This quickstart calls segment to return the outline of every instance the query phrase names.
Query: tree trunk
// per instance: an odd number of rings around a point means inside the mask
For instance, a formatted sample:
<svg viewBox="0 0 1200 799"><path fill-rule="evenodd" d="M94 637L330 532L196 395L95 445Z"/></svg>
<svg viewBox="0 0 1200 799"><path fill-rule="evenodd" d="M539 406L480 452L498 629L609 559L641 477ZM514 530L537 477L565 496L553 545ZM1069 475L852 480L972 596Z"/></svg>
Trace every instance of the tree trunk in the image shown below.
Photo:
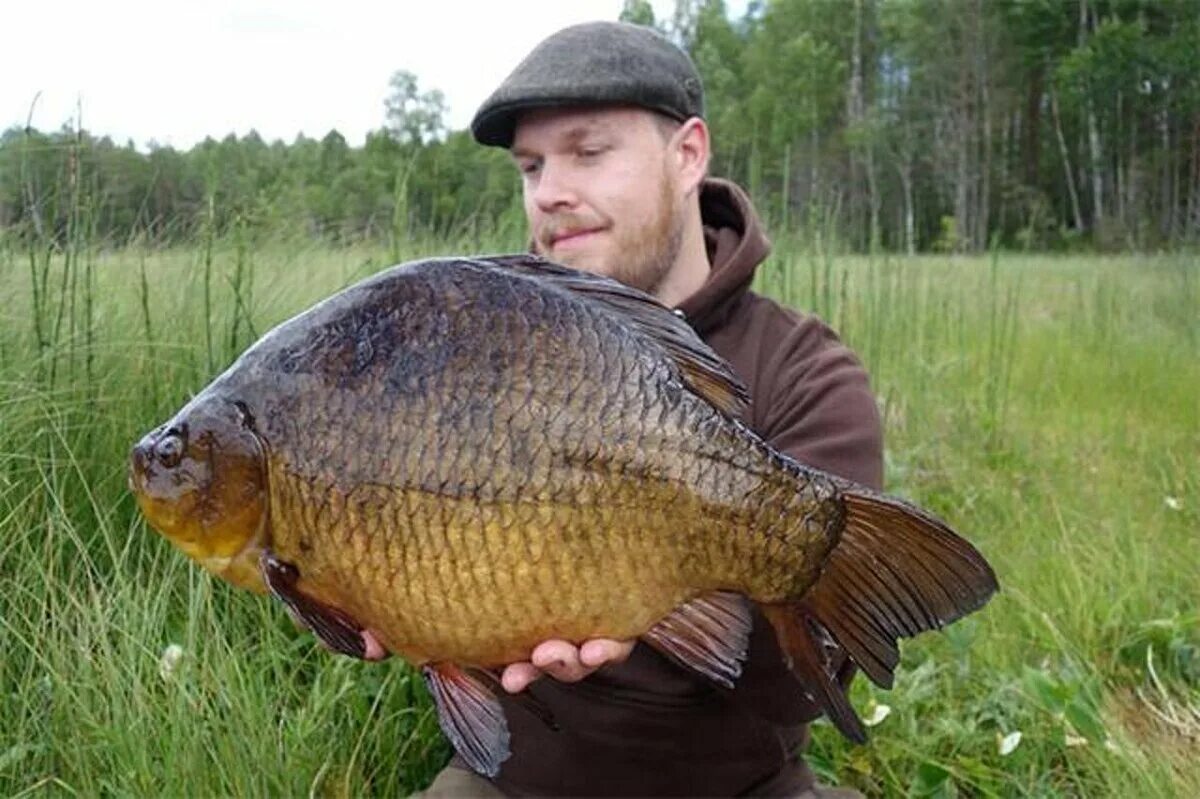
<svg viewBox="0 0 1200 799"><path fill-rule="evenodd" d="M1098 229L1104 214L1101 143L1090 92L1085 102L1090 167L1093 208L1093 228ZM1080 11L1079 43L1081 47L1086 43L1088 27L1088 7L1087 0L1081 0Z"/></svg>
<svg viewBox="0 0 1200 799"><path fill-rule="evenodd" d="M1122 228L1127 230L1126 219L1126 194L1127 182L1123 173L1122 156L1120 148L1123 121L1122 112L1122 94L1119 90L1116 94L1116 114L1117 128L1113 140L1113 150L1116 160L1114 172L1114 197L1116 205L1116 215Z"/></svg>
<svg viewBox="0 0 1200 799"><path fill-rule="evenodd" d="M1168 213L1168 238L1171 243L1175 243L1178 237L1179 229L1178 221L1180 208L1180 179L1178 165L1180 161L1178 149L1178 136L1175 136L1177 150L1168 152L1168 159L1171 175L1171 200ZM1168 115L1168 130L1171 126L1171 121Z"/></svg>
<svg viewBox="0 0 1200 799"><path fill-rule="evenodd" d="M982 249L989 245L991 175L992 165L992 132L990 106L989 77L989 68L986 44L987 38L983 27L982 10L979 6L980 0L976 0L976 21L977 31L976 48L978 55L977 81L980 101L979 117L982 123L983 140L981 178L976 225L977 232L976 247Z"/></svg>
<svg viewBox="0 0 1200 799"><path fill-rule="evenodd" d="M1137 244L1141 244L1142 236L1140 221L1140 168L1137 145L1138 121L1134 110L1137 105L1130 103L1131 115L1128 156L1126 160L1126 177L1125 181L1127 193L1126 207L1129 218L1128 227L1132 240Z"/></svg>
<svg viewBox="0 0 1200 799"><path fill-rule="evenodd" d="M1189 202L1189 211L1185 236L1192 241L1200 240L1200 113L1193 117L1192 125L1191 148L1191 177L1188 202Z"/></svg>
<svg viewBox="0 0 1200 799"><path fill-rule="evenodd" d="M905 248L908 255L915 255L915 223L913 205L912 176L912 169L911 156L906 152L897 167L902 186L903 194L904 234Z"/></svg>
<svg viewBox="0 0 1200 799"><path fill-rule="evenodd" d="M785 147L783 166L783 178L781 196L781 206L780 210L781 216L781 230L786 231L789 224L790 209L791 159L791 141Z"/></svg>
<svg viewBox="0 0 1200 799"><path fill-rule="evenodd" d="M1045 71L1045 64L1039 64L1031 74L1027 90L1023 126L1022 157L1024 164L1024 183L1029 186L1037 186L1039 181L1040 139L1041 124L1040 119Z"/></svg>
<svg viewBox="0 0 1200 799"><path fill-rule="evenodd" d="M1161 172L1160 194L1161 216L1160 234L1168 241L1172 235L1174 211L1172 197L1173 168L1170 147L1170 133L1168 112L1164 107L1159 116L1159 130L1164 163Z"/></svg>
<svg viewBox="0 0 1200 799"><path fill-rule="evenodd" d="M872 146L868 141L866 155L866 172L868 184L868 198L870 211L870 225L868 249L871 253L878 249L881 243L880 204Z"/></svg>
<svg viewBox="0 0 1200 799"><path fill-rule="evenodd" d="M996 175L1000 181L1001 189L996 212L996 228L1004 232L1009 229L1008 218L1012 207L1008 202L1008 186L1012 185L1013 172L1021 172L1020 163L1020 152L1023 133L1021 131L1021 108L1014 108L1004 123L1000 147L1000 175Z"/></svg>
<svg viewBox="0 0 1200 799"><path fill-rule="evenodd" d="M1098 228L1104 215L1101 143L1091 102L1089 98L1087 105L1088 142L1090 159L1093 208L1093 227Z"/></svg>
<svg viewBox="0 0 1200 799"><path fill-rule="evenodd" d="M1080 232L1086 230L1082 216L1068 149L1063 132L1056 92L1052 88L1050 92L1052 114L1054 122L1055 130L1064 167L1068 191L1076 230Z"/></svg>
<svg viewBox="0 0 1200 799"><path fill-rule="evenodd" d="M820 136L817 117L814 111L813 124L810 137L810 145L811 151L809 177L810 188L809 197L809 208L814 209L818 208L817 201L820 196ZM813 221L810 214L809 222Z"/></svg>
<svg viewBox="0 0 1200 799"><path fill-rule="evenodd" d="M860 125L863 115L861 47L862 27L862 0L855 0L851 61L851 74L847 89L846 108L847 126L852 129ZM862 206L860 186L862 169L856 146L852 145L848 153L850 180L850 185L854 193L851 199L851 222L857 227L861 222L860 210ZM861 227L855 233L861 236Z"/></svg>
<svg viewBox="0 0 1200 799"><path fill-rule="evenodd" d="M969 120L964 110L958 114L956 179L955 202L956 238L955 249L960 250L964 241L969 241L971 234L970 202L971 174L970 157L971 153Z"/></svg>

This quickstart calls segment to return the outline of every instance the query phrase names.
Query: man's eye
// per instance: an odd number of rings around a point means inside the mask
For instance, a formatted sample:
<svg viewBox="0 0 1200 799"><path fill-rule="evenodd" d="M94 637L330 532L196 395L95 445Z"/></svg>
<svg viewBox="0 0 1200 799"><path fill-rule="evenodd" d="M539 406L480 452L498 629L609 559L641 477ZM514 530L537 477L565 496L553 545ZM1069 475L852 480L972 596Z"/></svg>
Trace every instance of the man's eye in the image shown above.
<svg viewBox="0 0 1200 799"><path fill-rule="evenodd" d="M540 167L540 163L533 161L526 161L518 164L519 171L523 174L528 175L536 173Z"/></svg>
<svg viewBox="0 0 1200 799"><path fill-rule="evenodd" d="M587 158L596 158L604 152L604 148L598 147L588 147L586 148L580 148L579 153L580 157Z"/></svg>

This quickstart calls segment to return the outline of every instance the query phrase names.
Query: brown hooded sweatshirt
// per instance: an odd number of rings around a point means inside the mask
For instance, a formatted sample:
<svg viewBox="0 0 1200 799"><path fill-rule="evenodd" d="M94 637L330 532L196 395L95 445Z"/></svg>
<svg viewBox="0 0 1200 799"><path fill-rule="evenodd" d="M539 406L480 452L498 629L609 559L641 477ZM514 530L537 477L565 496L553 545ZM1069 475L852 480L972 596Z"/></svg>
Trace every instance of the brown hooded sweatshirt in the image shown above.
<svg viewBox="0 0 1200 799"><path fill-rule="evenodd" d="M785 666L769 624L756 613L748 660L734 690L725 690L639 643L627 663L603 669L575 685L544 678L527 689L551 710L560 728L555 732L508 696L501 698L511 732L512 755L494 782L503 792L514 795L593 796L682 796L785 795L810 787L813 777L797 753L807 739L807 723L818 714ZM796 313L748 290L756 268L771 248L747 195L730 181L707 180L701 190L701 206L711 270L706 284L679 307L702 338L729 362L750 388L752 403L745 420L768 443L802 462L879 489L882 479L881 423L863 366L817 317Z"/></svg>

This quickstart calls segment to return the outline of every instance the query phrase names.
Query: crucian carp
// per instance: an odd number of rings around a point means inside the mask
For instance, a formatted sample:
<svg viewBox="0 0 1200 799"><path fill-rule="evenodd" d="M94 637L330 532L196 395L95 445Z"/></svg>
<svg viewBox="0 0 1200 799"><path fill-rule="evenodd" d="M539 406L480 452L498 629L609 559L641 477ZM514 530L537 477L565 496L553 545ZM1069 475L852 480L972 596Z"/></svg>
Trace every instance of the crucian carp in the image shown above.
<svg viewBox="0 0 1200 799"><path fill-rule="evenodd" d="M148 522L203 567L237 586L274 595L334 651L366 658L366 639L422 668L448 738L474 769L494 776L509 753L509 731L496 695L495 668L524 659L544 639L639 638L683 666L730 687L741 673L755 602L772 626L794 675L843 733L861 743L865 730L831 671L846 658L880 686L891 687L900 638L943 626L983 606L998 587L992 569L978 552L936 517L910 504L802 465L771 448L737 418L748 397L739 380L681 319L647 295L611 280L560 267L529 255L425 260L397 266L342 291L270 331L169 420L142 438L131 453L130 485Z"/></svg>

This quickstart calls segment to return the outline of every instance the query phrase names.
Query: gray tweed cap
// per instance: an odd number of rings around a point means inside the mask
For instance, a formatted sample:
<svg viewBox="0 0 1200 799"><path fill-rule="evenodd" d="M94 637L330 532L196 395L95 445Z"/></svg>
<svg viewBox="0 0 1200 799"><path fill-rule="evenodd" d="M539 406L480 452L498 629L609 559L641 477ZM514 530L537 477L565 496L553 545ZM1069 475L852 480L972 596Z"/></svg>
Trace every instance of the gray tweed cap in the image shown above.
<svg viewBox="0 0 1200 799"><path fill-rule="evenodd" d="M652 28L621 22L599 21L569 26L541 41L479 108L471 123L472 134L483 145L511 147L518 113L526 109L558 106L626 104L649 108L681 121L704 114L703 88L700 76L688 55Z"/></svg>

